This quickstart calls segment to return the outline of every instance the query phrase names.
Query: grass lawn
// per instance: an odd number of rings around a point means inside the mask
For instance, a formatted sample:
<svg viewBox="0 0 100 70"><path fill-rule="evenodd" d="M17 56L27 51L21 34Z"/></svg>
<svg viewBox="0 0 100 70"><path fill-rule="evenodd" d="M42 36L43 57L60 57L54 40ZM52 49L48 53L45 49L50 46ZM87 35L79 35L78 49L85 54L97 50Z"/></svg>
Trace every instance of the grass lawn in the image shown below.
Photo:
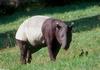
<svg viewBox="0 0 100 70"><path fill-rule="evenodd" d="M9 42L9 47L11 47L12 48L8 48L0 50L0 70L100 70L100 5L99 5L96 3L84 3L80 4L68 5L61 7L47 8L31 9L28 11L21 11L17 12L10 16L4 17L0 17L0 48L4 47L5 45L5 38L6 40L6 37ZM14 34L11 34L14 32L15 34L15 32L18 27L23 21L29 17L33 16L34 15L46 15L66 21L70 22L74 22L75 24L73 28L73 40L72 40L70 48L66 51L62 49L60 51L55 62L50 61L48 54L48 52L47 48L44 48L37 52L32 55L33 58L31 63L30 64L22 65L20 64L19 59L19 49L18 47L14 47ZM83 49L84 52L82 56L80 56L80 55ZM7 35L7 36L5 35L6 33Z"/></svg>

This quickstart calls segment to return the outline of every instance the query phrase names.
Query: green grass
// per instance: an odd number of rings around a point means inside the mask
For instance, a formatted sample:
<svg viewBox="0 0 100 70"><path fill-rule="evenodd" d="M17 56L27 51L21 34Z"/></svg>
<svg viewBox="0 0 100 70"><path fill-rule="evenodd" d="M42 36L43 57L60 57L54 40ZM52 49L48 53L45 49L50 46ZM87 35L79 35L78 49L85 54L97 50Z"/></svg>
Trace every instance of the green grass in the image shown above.
<svg viewBox="0 0 100 70"><path fill-rule="evenodd" d="M30 11L29 12L23 11L17 12L11 16L4 17L0 18L0 47L4 47L5 45L4 40L7 38L8 43L10 43L9 45L10 47L14 46L14 40L13 42L15 32L18 27L24 20L33 15L39 14L42 15L46 15L66 21L73 22L71 21L75 22L75 24L73 28L73 40L72 40L70 48L66 51L62 49L60 51L55 62L50 61L48 54L48 52L47 48L44 48L37 52L32 55L33 58L31 63L26 65L21 65L19 61L19 51L18 47L8 48L0 50L0 69L19 70L99 70L100 68L100 7L98 4L92 3L82 3L82 4L66 6L62 7L58 7L42 9L30 9ZM86 52L87 50L88 54L86 57L85 53L80 58L81 49L85 50L83 51ZM7 36L3 36L6 34L7 34ZM14 31L14 35L13 33Z"/></svg>

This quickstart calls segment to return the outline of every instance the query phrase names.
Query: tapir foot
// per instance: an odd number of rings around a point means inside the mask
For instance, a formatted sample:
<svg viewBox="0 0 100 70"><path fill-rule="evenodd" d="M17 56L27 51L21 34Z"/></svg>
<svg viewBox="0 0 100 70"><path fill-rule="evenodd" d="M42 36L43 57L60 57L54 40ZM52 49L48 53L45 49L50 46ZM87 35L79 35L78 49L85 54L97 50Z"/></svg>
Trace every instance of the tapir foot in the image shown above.
<svg viewBox="0 0 100 70"><path fill-rule="evenodd" d="M56 58L50 58L51 61L56 61Z"/></svg>
<svg viewBox="0 0 100 70"><path fill-rule="evenodd" d="M21 60L21 64L26 64L26 60Z"/></svg>
<svg viewBox="0 0 100 70"><path fill-rule="evenodd" d="M28 59L27 63L31 63L31 60L33 59Z"/></svg>

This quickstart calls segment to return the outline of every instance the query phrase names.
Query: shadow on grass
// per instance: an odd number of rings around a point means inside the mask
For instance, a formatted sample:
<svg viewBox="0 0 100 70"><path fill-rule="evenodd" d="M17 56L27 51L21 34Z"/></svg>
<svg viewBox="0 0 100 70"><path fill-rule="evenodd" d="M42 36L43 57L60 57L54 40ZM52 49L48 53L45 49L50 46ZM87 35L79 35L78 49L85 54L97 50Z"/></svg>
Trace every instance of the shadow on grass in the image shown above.
<svg viewBox="0 0 100 70"><path fill-rule="evenodd" d="M0 49L6 48L10 48L15 46L15 36L16 30L12 30L14 31L9 31L4 33L0 33Z"/></svg>
<svg viewBox="0 0 100 70"><path fill-rule="evenodd" d="M74 25L74 29L73 28L74 32L88 31L97 28L97 27L100 27L100 15L92 16L92 17L81 18L81 19L75 20L73 21L76 24ZM72 21L71 21L72 22Z"/></svg>
<svg viewBox="0 0 100 70"><path fill-rule="evenodd" d="M51 8L53 7L49 8L51 7L47 8L30 8L29 11L24 10L26 11L18 11L14 14L10 16L2 17L0 17L0 25L3 24L7 24L11 22L16 21L21 18L25 16L29 16L38 15L50 14L59 13L63 13L67 11L67 12L79 10L83 9L83 10L87 8L95 5L99 5L99 3L95 3L91 2L92 3L84 3L78 4L68 5L60 7L55 7Z"/></svg>

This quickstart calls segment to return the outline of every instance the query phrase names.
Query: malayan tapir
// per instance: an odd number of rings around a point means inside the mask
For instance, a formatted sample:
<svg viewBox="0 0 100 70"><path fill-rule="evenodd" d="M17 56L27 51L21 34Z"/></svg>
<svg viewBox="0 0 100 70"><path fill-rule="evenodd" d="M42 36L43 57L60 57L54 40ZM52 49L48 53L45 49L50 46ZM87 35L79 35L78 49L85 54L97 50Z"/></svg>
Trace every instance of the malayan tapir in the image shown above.
<svg viewBox="0 0 100 70"><path fill-rule="evenodd" d="M55 59L56 61L56 57L61 47L65 49L65 50L69 48L72 38L72 25L66 25L64 22L64 21L57 19L52 18L47 16L37 15L36 16L32 16L32 17L27 19L21 24L16 33L15 39L16 37L16 43L18 47L19 45L20 51L21 63L23 64L30 63L32 59L32 53L36 52L37 51L41 48L45 46L47 46L50 58L50 59L54 61Z"/></svg>

